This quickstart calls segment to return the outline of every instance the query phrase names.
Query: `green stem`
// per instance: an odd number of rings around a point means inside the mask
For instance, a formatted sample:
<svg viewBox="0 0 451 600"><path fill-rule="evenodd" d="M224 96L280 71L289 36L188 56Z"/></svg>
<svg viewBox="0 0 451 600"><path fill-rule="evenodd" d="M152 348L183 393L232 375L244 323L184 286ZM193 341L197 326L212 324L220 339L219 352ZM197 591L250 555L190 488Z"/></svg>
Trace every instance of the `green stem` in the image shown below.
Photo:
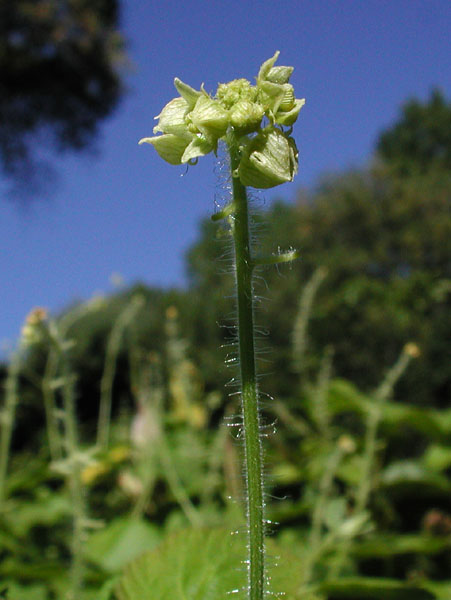
<svg viewBox="0 0 451 600"><path fill-rule="evenodd" d="M234 213L232 220L232 228L235 252L235 264L237 295L238 323L238 339L240 366L242 407L244 429L245 463L245 473L247 492L247 512L249 559L248 563L249 591L249 600L262 600L264 596L264 572L265 568L264 539L264 517L262 457L255 358L253 296L252 278L254 266L250 243L248 201L246 189L237 177L232 177ZM232 133L228 139L228 143L232 173L238 168L240 159L238 143Z"/></svg>

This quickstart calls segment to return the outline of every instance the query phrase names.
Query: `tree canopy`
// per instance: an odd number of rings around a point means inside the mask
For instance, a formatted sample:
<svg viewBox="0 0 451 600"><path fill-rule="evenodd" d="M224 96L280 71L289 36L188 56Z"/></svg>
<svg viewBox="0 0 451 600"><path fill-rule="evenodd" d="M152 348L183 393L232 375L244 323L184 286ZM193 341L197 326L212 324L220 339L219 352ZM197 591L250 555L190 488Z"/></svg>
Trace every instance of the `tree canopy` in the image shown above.
<svg viewBox="0 0 451 600"><path fill-rule="evenodd" d="M422 103L416 99L412 99L403 106L401 118L395 125L381 134L377 144L377 151L384 162L392 167L400 175L424 173L434 169L445 170L451 168L451 102L447 100L439 89L434 89L427 102Z"/></svg>
<svg viewBox="0 0 451 600"><path fill-rule="evenodd" d="M62 150L80 150L93 141L100 120L109 115L119 100L122 90L118 68L124 57L124 42L119 30L119 4L117 0L34 0L0 0L0 162L3 172L15 183L22 187L30 175L30 170L39 158L35 152L36 142Z"/></svg>

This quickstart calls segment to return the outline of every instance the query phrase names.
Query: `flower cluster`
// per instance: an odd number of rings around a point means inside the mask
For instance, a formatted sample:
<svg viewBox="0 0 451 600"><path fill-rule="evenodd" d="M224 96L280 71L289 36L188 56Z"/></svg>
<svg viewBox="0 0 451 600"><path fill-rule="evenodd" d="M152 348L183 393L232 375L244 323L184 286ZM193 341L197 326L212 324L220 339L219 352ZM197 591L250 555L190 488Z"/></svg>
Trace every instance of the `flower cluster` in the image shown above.
<svg viewBox="0 0 451 600"><path fill-rule="evenodd" d="M198 157L217 151L218 142L230 132L239 140L241 155L239 168L233 173L243 184L259 188L269 188L292 180L297 171L298 153L294 140L283 127L291 128L306 100L295 98L293 86L289 82L294 67L274 66L279 54L277 51L272 58L263 63L259 71L255 87L247 79L237 79L225 84L219 84L216 94L213 98L202 87L197 91L176 77L174 84L180 96L170 101L156 118L159 122L152 132L162 135L141 139L139 143L148 143L154 146L160 156L170 164L196 163Z"/></svg>

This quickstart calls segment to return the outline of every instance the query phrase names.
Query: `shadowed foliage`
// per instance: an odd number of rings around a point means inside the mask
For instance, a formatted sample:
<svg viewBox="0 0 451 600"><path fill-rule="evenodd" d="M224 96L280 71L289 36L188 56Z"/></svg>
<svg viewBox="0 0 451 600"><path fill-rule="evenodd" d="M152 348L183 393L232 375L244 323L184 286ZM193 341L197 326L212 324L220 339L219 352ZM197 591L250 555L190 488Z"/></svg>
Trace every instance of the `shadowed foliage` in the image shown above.
<svg viewBox="0 0 451 600"><path fill-rule="evenodd" d="M117 103L122 91L118 68L124 57L123 40L118 30L118 2L114 0L57 0L50 1L0 0L0 161L3 171L19 189L28 190L24 178L29 180L39 161L39 146L52 147L59 151L83 149L93 140L100 120L109 115Z"/></svg>

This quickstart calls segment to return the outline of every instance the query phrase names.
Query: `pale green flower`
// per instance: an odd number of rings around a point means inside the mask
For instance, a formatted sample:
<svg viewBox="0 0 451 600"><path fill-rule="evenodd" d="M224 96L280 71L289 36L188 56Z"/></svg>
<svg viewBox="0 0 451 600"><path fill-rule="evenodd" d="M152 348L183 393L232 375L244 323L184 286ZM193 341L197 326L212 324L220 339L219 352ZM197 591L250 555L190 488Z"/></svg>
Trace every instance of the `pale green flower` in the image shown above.
<svg viewBox="0 0 451 600"><path fill-rule="evenodd" d="M174 84L180 96L170 101L156 118L159 123L153 128L154 137L143 138L139 143L148 143L154 146L160 156L169 163L174 165L195 162L200 157L217 150L219 140L226 139L229 132L239 139L243 149L241 163L235 174L243 184L259 188L269 188L291 180L297 171L298 154L294 141L282 127L291 127L297 119L305 100L296 98L293 87L289 82L294 67L274 66L280 52L276 52L273 57L264 62L259 71L255 86L243 78L220 84L214 97L209 96L204 89L196 90L176 77Z"/></svg>

